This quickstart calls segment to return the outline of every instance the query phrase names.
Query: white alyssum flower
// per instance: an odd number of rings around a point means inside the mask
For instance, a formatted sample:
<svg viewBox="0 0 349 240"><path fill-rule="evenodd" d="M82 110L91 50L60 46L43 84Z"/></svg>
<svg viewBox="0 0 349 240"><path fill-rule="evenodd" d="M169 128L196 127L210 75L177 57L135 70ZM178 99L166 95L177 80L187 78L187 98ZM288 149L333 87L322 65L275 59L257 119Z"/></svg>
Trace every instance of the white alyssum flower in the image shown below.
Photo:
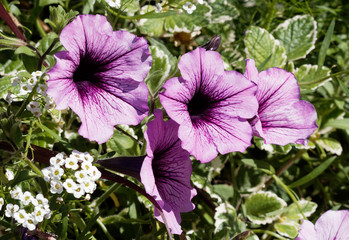
<svg viewBox="0 0 349 240"><path fill-rule="evenodd" d="M88 180L88 174L83 170L79 170L81 171L76 171L74 175L75 175L76 179L77 182L81 183L87 180Z"/></svg>
<svg viewBox="0 0 349 240"><path fill-rule="evenodd" d="M65 157L64 153L58 153L55 157L51 157L50 160L50 165L53 166L61 166L65 164Z"/></svg>
<svg viewBox="0 0 349 240"><path fill-rule="evenodd" d="M78 160L79 159L70 157L66 159L65 166L68 170L69 169L77 170L79 166L78 164Z"/></svg>
<svg viewBox="0 0 349 240"><path fill-rule="evenodd" d="M97 181L101 176L101 172L99 171L97 167L93 166L92 165L90 176L93 181Z"/></svg>
<svg viewBox="0 0 349 240"><path fill-rule="evenodd" d="M36 110L35 108L32 112L34 116L38 118L39 117L43 114L42 113L40 109L38 107Z"/></svg>
<svg viewBox="0 0 349 240"><path fill-rule="evenodd" d="M81 198L85 193L84 188L82 184L78 184L80 185L77 185L73 193L74 197L77 198Z"/></svg>
<svg viewBox="0 0 349 240"><path fill-rule="evenodd" d="M43 81L44 80L46 81L50 79L48 75L46 75L43 77Z"/></svg>
<svg viewBox="0 0 349 240"><path fill-rule="evenodd" d="M55 102L54 104L54 99L48 96L46 96L45 101L46 103L44 107L45 109L49 110L54 108Z"/></svg>
<svg viewBox="0 0 349 240"><path fill-rule="evenodd" d="M31 231L35 230L37 222L35 219L35 218L34 214L28 214L28 216L26 220L22 225L22 226L27 228Z"/></svg>
<svg viewBox="0 0 349 240"><path fill-rule="evenodd" d="M5 175L8 180L10 181L14 179L14 174L12 170L8 169L6 169Z"/></svg>
<svg viewBox="0 0 349 240"><path fill-rule="evenodd" d="M33 101L31 101L26 107L27 110L32 112L37 109L39 108L39 102Z"/></svg>
<svg viewBox="0 0 349 240"><path fill-rule="evenodd" d="M34 71L36 72L32 72L31 75L32 76L38 78L42 76L43 72L41 71Z"/></svg>
<svg viewBox="0 0 349 240"><path fill-rule="evenodd" d="M31 86L35 86L38 80L36 77L30 77L27 82L27 84Z"/></svg>
<svg viewBox="0 0 349 240"><path fill-rule="evenodd" d="M5 98L4 98L7 103L10 104L13 102L13 99L10 92L8 92L8 93Z"/></svg>
<svg viewBox="0 0 349 240"><path fill-rule="evenodd" d="M4 199L2 198L0 198L0 209L1 211L3 204L4 206Z"/></svg>
<svg viewBox="0 0 349 240"><path fill-rule="evenodd" d="M51 179L55 181L56 179L56 181L60 180L64 173L63 167L62 169L60 166L54 165L56 166L52 166L51 171Z"/></svg>
<svg viewBox="0 0 349 240"><path fill-rule="evenodd" d="M91 174L92 172L92 166L93 166L91 162L83 161L81 164L81 169L84 170L87 174Z"/></svg>
<svg viewBox="0 0 349 240"><path fill-rule="evenodd" d="M65 188L68 193L72 193L73 194L77 185L76 184L71 178L68 178L68 180L67 178L63 184L64 189Z"/></svg>
<svg viewBox="0 0 349 240"><path fill-rule="evenodd" d="M50 192L54 194L61 194L63 191L63 186L61 181L56 181L52 180L50 183L51 189L50 187Z"/></svg>
<svg viewBox="0 0 349 240"><path fill-rule="evenodd" d="M40 95L46 96L47 94L46 90L47 92L47 85L45 84L38 84L37 91L37 93L42 94Z"/></svg>
<svg viewBox="0 0 349 240"><path fill-rule="evenodd" d="M11 85L15 87L16 86L20 83L21 79L18 77L12 77L11 80Z"/></svg>
<svg viewBox="0 0 349 240"><path fill-rule="evenodd" d="M113 8L119 8L121 5L121 0L105 0L108 5Z"/></svg>
<svg viewBox="0 0 349 240"><path fill-rule="evenodd" d="M159 13L162 9L161 3L156 3L154 10L156 13Z"/></svg>
<svg viewBox="0 0 349 240"><path fill-rule="evenodd" d="M21 224L22 224L27 220L28 216L28 215L24 209L22 209L20 210L16 212L15 212L13 216L16 221Z"/></svg>
<svg viewBox="0 0 349 240"><path fill-rule="evenodd" d="M23 194L22 189L18 187L16 187L16 188L10 191L11 197L11 198L15 199L20 200Z"/></svg>
<svg viewBox="0 0 349 240"><path fill-rule="evenodd" d="M52 172L51 170L52 166L44 168L40 171L42 172L44 176L44 180L47 182L49 182L51 180L51 176Z"/></svg>
<svg viewBox="0 0 349 240"><path fill-rule="evenodd" d="M91 180L87 180L81 183L81 185L82 185L85 192L85 193L89 193L92 194L95 190L97 186L95 182Z"/></svg>
<svg viewBox="0 0 349 240"><path fill-rule="evenodd" d="M28 191L27 191L25 192L24 192L20 199L24 206L25 204L25 206L32 202L33 198L32 194Z"/></svg>
<svg viewBox="0 0 349 240"><path fill-rule="evenodd" d="M32 92L32 85L26 84L21 84L20 93L20 95L24 95L30 92L31 90Z"/></svg>
<svg viewBox="0 0 349 240"><path fill-rule="evenodd" d="M187 4L183 5L183 9L186 11L187 11L188 14L192 14L196 9L196 6L190 2L186 2L186 3Z"/></svg>
<svg viewBox="0 0 349 240"><path fill-rule="evenodd" d="M46 208L47 205L47 207L49 206L48 203L48 199L47 199L40 193L41 194L37 194L35 198L35 199L38 203L38 206L42 206Z"/></svg>
<svg viewBox="0 0 349 240"><path fill-rule="evenodd" d="M8 217L13 217L15 213L19 210L19 206L16 204L12 204L10 203L6 205L5 216Z"/></svg>
<svg viewBox="0 0 349 240"><path fill-rule="evenodd" d="M46 210L40 206L39 206L35 207L35 208L33 212L34 217L36 222L42 222L45 216L46 212Z"/></svg>

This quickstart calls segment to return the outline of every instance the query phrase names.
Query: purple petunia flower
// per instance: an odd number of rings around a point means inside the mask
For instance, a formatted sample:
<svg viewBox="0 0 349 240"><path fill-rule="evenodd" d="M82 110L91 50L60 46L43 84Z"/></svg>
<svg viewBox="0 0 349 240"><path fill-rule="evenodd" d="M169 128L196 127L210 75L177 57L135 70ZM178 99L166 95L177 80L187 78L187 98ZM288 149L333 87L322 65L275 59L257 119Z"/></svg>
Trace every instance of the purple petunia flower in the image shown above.
<svg viewBox="0 0 349 240"><path fill-rule="evenodd" d="M60 40L67 51L62 51L55 54L56 64L48 73L50 78L47 82L48 88L47 93L54 98L58 111L70 107L80 118L82 123L79 132L82 136L100 143L106 142L113 135L113 126L117 124L124 124L137 125L147 115L148 109L147 102L148 90L144 80L150 69L152 61L147 42L144 38L140 38L126 31L113 31L112 27L105 17L101 15L80 15L64 28L60 36Z"/></svg>
<svg viewBox="0 0 349 240"><path fill-rule="evenodd" d="M255 95L256 91L256 85L247 81L243 75L234 71L224 71L224 66L223 61L219 53L212 51L207 51L201 48L197 49L183 55L180 60L178 66L181 72L182 77L169 79L164 85L166 91L160 94L160 100L166 111L171 118L180 125L178 134L182 142L182 147L187 150L199 160L202 162L208 162L217 156L218 152L222 154L228 153L234 151L244 151L247 147L251 145L252 131L251 127L247 119L252 118L257 113L258 105Z"/></svg>
<svg viewBox="0 0 349 240"><path fill-rule="evenodd" d="M320 218L316 221L315 225L311 222L307 220L304 220L300 227L298 236L295 240L349 240L349 210L341 210L337 211L329 210L320 216Z"/></svg>
<svg viewBox="0 0 349 240"><path fill-rule="evenodd" d="M140 177L147 193L154 197L162 209L172 233L180 235L182 231L180 225L181 219L180 212L187 212L192 211L196 206L190 201L196 194L196 190L191 187L190 178L192 170L191 163L188 152L181 147L181 141L178 137L178 124L170 119L165 122L162 118L162 112L159 110L155 110L155 119L147 124L148 128L145 133L145 138L147 142L147 147L146 149L147 155L144 160L140 173ZM154 215L159 221L163 221L159 213L155 208Z"/></svg>
<svg viewBox="0 0 349 240"><path fill-rule="evenodd" d="M181 141L178 137L178 124L170 119L165 122L162 117L162 112L159 110L154 110L155 119L147 124L148 128L145 132L145 138L147 142L146 156L132 157L119 157L97 161L100 165L108 169L134 177L143 183L146 193L153 197L160 207L166 219L167 223L172 233L179 234L182 232L180 224L181 221L180 212L185 212L192 211L196 206L190 201L196 194L196 190L191 187L190 180L192 169L189 153L181 147ZM158 210L155 208L154 215L159 221L164 222Z"/></svg>
<svg viewBox="0 0 349 240"><path fill-rule="evenodd" d="M317 116L316 110L312 104L306 101L300 99L300 89L296 79L293 74L278 68L270 68L259 73L255 65L254 60L248 59L246 62L246 66L245 76L251 81L257 84L258 90L256 95L259 105L258 114L250 121L253 127L253 131L254 135L263 138L265 143L283 145L290 143L307 144L306 140L317 128L316 122Z"/></svg>

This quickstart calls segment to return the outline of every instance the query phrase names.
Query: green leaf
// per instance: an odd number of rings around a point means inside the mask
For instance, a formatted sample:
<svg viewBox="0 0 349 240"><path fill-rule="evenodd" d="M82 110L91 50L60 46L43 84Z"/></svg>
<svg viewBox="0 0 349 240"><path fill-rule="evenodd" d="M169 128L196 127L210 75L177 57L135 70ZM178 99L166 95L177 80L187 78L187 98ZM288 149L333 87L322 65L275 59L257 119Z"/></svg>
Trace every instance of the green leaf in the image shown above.
<svg viewBox="0 0 349 240"><path fill-rule="evenodd" d="M122 0L121 2L122 8L124 11L128 13L128 15L129 15L133 16L135 12L139 11L140 9L139 0Z"/></svg>
<svg viewBox="0 0 349 240"><path fill-rule="evenodd" d="M45 19L45 22L49 24L56 33L59 34L62 30L69 22L69 21L77 15L79 14L79 12L71 10L67 13L65 11L62 6L58 6L56 7L50 6L49 10L50 12L50 14L49 19Z"/></svg>
<svg viewBox="0 0 349 240"><path fill-rule="evenodd" d="M279 223L275 223L274 226L278 233L284 236L289 238L293 238L297 237L299 228L299 224L296 222L290 222L284 221L286 222Z"/></svg>
<svg viewBox="0 0 349 240"><path fill-rule="evenodd" d="M313 170L308 174L295 182L289 185L290 188L293 188L304 184L309 182L314 179L318 176L330 166L332 162L337 158L335 157L330 157Z"/></svg>
<svg viewBox="0 0 349 240"><path fill-rule="evenodd" d="M312 215L315 211L317 207L317 203L306 200L300 200L298 201L297 201L299 206L303 213L305 217L308 217ZM288 219L287 220L297 221L303 219L302 213L299 210L299 209L295 203L293 203L289 206L288 206L284 216Z"/></svg>
<svg viewBox="0 0 349 240"><path fill-rule="evenodd" d="M39 6L42 7L47 6L45 5L58 4L64 5L64 3L60 0L39 0Z"/></svg>
<svg viewBox="0 0 349 240"><path fill-rule="evenodd" d="M38 43L38 49L41 54L44 54L46 51L55 40L56 39L58 39L58 35L54 32L50 32L50 33L44 36Z"/></svg>
<svg viewBox="0 0 349 240"><path fill-rule="evenodd" d="M11 78L13 77L7 76L5 77L0 78L0 98L4 98L7 94L8 90L11 89L12 85L11 84Z"/></svg>
<svg viewBox="0 0 349 240"><path fill-rule="evenodd" d="M272 172L270 173L275 173L275 170L273 166L266 162L261 160L247 159L242 159L241 161L245 164L254 168L258 169L262 169Z"/></svg>
<svg viewBox="0 0 349 240"><path fill-rule="evenodd" d="M29 56L35 57L36 55L36 54L33 50L26 46L22 46L20 47L15 50L15 54L25 54Z"/></svg>
<svg viewBox="0 0 349 240"><path fill-rule="evenodd" d="M316 140L316 144L317 144L323 148L327 151L331 153L335 154L339 156L341 155L343 149L342 148L341 144L338 140L331 138L321 138Z"/></svg>
<svg viewBox="0 0 349 240"><path fill-rule="evenodd" d="M163 18L150 18L148 19L140 19L138 23L138 25L142 34L146 34L149 36L158 37L162 35L164 31L164 25L165 19ZM154 8L155 7L151 6L147 5L149 6L144 6L141 11L141 13L146 11L150 9L153 10Z"/></svg>
<svg viewBox="0 0 349 240"><path fill-rule="evenodd" d="M34 57L23 54L21 54L21 55L23 62L23 63L25 67L28 72L33 72L37 70L38 64L38 59Z"/></svg>
<svg viewBox="0 0 349 240"><path fill-rule="evenodd" d="M229 239L233 237L238 233L240 233L243 227L244 227L244 223L240 220L238 219L236 211L234 207L227 202L222 203L216 207L216 211L214 217L215 235L215 239L222 239L223 237Z"/></svg>
<svg viewBox="0 0 349 240"><path fill-rule="evenodd" d="M325 61L325 59L327 52L328 49L332 38L333 32L335 25L335 20L334 18L331 22L329 27L327 31L324 39L321 45L321 47L319 52L318 61L318 69L321 69Z"/></svg>
<svg viewBox="0 0 349 240"><path fill-rule="evenodd" d="M163 44L149 37L149 41L152 45L150 47L150 51L152 55L153 63L152 61L152 66L145 80L149 88L150 92L154 95L156 91L158 91L169 77L171 77L177 69L177 58L172 55Z"/></svg>
<svg viewBox="0 0 349 240"><path fill-rule="evenodd" d="M271 153L287 154L292 148L292 144L288 144L283 146L272 144L265 144L263 139L261 138L254 137L254 141L256 145L259 149L267 151Z"/></svg>
<svg viewBox="0 0 349 240"><path fill-rule="evenodd" d="M11 138L14 143L19 147L21 147L23 140L22 132L21 131L19 126L20 124L20 122L17 122L11 126L10 135Z"/></svg>
<svg viewBox="0 0 349 240"><path fill-rule="evenodd" d="M225 184L217 184L213 185L213 191L218 194L218 195L222 197L222 199L227 201L228 199L233 197L234 193L234 189L233 186Z"/></svg>
<svg viewBox="0 0 349 240"><path fill-rule="evenodd" d="M255 59L256 67L260 70L264 70L271 67L278 67L283 68L286 62L287 57L286 56L286 52L285 48L281 45L279 41L274 38L268 31L260 27L252 26L246 33L244 40L245 46L245 50L247 58ZM259 69L260 65L265 62L266 58L270 58L268 62L265 63L263 68Z"/></svg>
<svg viewBox="0 0 349 240"><path fill-rule="evenodd" d="M324 126L325 127L333 127L338 129L342 129L349 130L349 118L346 118L342 119L332 119L327 122Z"/></svg>
<svg viewBox="0 0 349 240"><path fill-rule="evenodd" d="M40 177L40 176L33 172L29 170L24 170L20 171L16 174L14 179L9 183L12 187L22 182L36 177Z"/></svg>
<svg viewBox="0 0 349 240"><path fill-rule="evenodd" d="M212 24L221 23L225 23L231 21L239 16L239 12L237 8L229 1L223 0L217 0L209 4L212 8L212 14L211 12L212 18Z"/></svg>
<svg viewBox="0 0 349 240"><path fill-rule="evenodd" d="M325 78L330 75L330 71L331 72L329 68L323 66L321 70L319 72L318 70L318 66L316 65L305 64L298 68L294 71L294 74L299 84L301 89L313 89L313 90L325 84L326 82L331 80L331 78Z"/></svg>
<svg viewBox="0 0 349 240"><path fill-rule="evenodd" d="M245 204L247 217L255 224L265 224L270 223L276 219L277 219L280 214L278 211L282 209L287 206L286 202L275 194L271 192L260 191L253 194L247 198Z"/></svg>
<svg viewBox="0 0 349 240"><path fill-rule="evenodd" d="M164 26L166 30L172 33L177 32L191 32L199 30L201 27L205 26L210 23L211 16L210 14L211 8L206 4L199 4L198 6L197 4L197 9L191 14L186 13L185 11L180 14L169 16L165 19L165 24Z"/></svg>
<svg viewBox="0 0 349 240"><path fill-rule="evenodd" d="M287 58L289 60L296 60L305 57L311 50L315 48L316 36L317 33L316 28L316 22L312 16L306 15L297 15L292 18L287 20L281 24L272 32L275 38L279 40L286 50Z"/></svg>

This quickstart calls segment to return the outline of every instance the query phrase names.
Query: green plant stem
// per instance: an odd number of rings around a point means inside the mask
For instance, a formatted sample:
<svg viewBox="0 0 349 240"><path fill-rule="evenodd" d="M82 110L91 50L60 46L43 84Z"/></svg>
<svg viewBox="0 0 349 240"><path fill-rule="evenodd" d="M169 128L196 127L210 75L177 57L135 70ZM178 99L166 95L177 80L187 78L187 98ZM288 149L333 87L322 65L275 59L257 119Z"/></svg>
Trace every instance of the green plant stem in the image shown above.
<svg viewBox="0 0 349 240"><path fill-rule="evenodd" d="M121 185L119 183L115 183L106 191L98 198L92 202L91 206L92 208L99 207L101 203L105 201L110 195L111 194L117 190Z"/></svg>
<svg viewBox="0 0 349 240"><path fill-rule="evenodd" d="M300 82L299 85L302 86L310 85L320 83L327 79L334 77L339 76L343 74L349 74L349 70L345 70L345 71L338 72L322 78L318 80L307 82Z"/></svg>
<svg viewBox="0 0 349 240"><path fill-rule="evenodd" d="M103 218L99 217L96 222L97 222L97 223L105 234L109 240L114 240L114 239L110 234L108 230L104 224L103 225L102 219Z"/></svg>
<svg viewBox="0 0 349 240"><path fill-rule="evenodd" d="M307 220L307 219L302 210L299 204L298 205L298 200L296 199L295 194L290 191L289 187L284 184L274 173L272 176L275 180L287 193L296 205L298 209L302 215L303 219Z"/></svg>
<svg viewBox="0 0 349 240"><path fill-rule="evenodd" d="M256 229L251 229L251 231L255 232L253 233L258 233L267 234L281 240L287 240L287 239L281 236L280 235L268 230Z"/></svg>
<svg viewBox="0 0 349 240"><path fill-rule="evenodd" d="M43 175L40 169L27 157L30 146L30 143L32 134L33 126L35 124L31 124L31 128L30 126L26 139L27 143L26 142L26 147L25 152L23 160L27 163L29 167L30 165L30 168L41 176L43 176ZM35 120L34 122L36 122Z"/></svg>
<svg viewBox="0 0 349 240"><path fill-rule="evenodd" d="M58 38L55 38L51 44L41 57L39 56L38 69L40 71L42 67L42 65L46 57L51 51L55 45L58 41Z"/></svg>
<svg viewBox="0 0 349 240"><path fill-rule="evenodd" d="M38 81L29 95L27 99L23 102L21 106L17 112L14 117L16 118L21 115L23 111L24 111L26 107L33 97L36 92L37 86L38 88L39 81Z"/></svg>

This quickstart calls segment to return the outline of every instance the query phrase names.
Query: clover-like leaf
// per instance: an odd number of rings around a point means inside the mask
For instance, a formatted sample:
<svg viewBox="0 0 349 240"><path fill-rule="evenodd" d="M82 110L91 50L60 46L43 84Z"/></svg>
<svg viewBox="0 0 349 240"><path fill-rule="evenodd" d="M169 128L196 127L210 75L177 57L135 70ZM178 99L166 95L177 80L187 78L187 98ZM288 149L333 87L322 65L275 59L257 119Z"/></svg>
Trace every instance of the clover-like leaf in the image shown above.
<svg viewBox="0 0 349 240"><path fill-rule="evenodd" d="M331 80L331 78L325 78L330 75L331 70L330 69L326 67L322 67L322 69L318 71L318 66L316 65L305 64L300 67L296 69L295 68L294 74L299 84L301 89L313 89L313 90L323 85L327 82Z"/></svg>
<svg viewBox="0 0 349 240"><path fill-rule="evenodd" d="M316 140L316 144L317 144L323 148L327 151L329 152L337 155L340 156L343 150L343 149L339 141L335 139L331 138L321 138Z"/></svg>
<svg viewBox="0 0 349 240"><path fill-rule="evenodd" d="M317 26L316 22L312 16L306 15L299 15L287 20L281 24L272 32L275 38L279 40L286 50L287 58L289 60L294 60L304 58L311 50L315 48L316 37L317 33Z"/></svg>
<svg viewBox="0 0 349 240"><path fill-rule="evenodd" d="M260 191L253 194L247 198L245 203L247 218L248 216L249 220L256 224L265 224L273 222L281 214L280 210L287 206L286 202L275 194L271 192Z"/></svg>
<svg viewBox="0 0 349 240"><path fill-rule="evenodd" d="M286 222L277 223L276 222L274 226L278 233L286 237L290 238L294 238L298 235L299 225L297 222L292 222L284 221Z"/></svg>
<svg viewBox="0 0 349 240"><path fill-rule="evenodd" d="M260 70L264 70L273 67L278 67L282 68L285 65L287 57L285 48L281 45L280 41L276 39L266 30L259 27L253 26L248 30L246 31L246 35L244 39L245 46L245 50L247 57L255 60L256 67Z"/></svg>

